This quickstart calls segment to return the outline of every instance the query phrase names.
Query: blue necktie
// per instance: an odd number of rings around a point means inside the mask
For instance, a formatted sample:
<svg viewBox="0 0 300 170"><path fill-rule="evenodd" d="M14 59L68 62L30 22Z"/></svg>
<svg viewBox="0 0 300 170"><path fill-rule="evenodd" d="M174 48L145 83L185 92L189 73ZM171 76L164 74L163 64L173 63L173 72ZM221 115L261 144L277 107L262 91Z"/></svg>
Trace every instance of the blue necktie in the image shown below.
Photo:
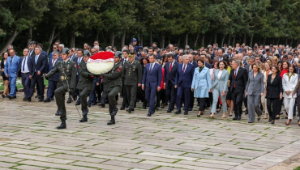
<svg viewBox="0 0 300 170"><path fill-rule="evenodd" d="M35 56L35 64L37 64L38 56Z"/></svg>

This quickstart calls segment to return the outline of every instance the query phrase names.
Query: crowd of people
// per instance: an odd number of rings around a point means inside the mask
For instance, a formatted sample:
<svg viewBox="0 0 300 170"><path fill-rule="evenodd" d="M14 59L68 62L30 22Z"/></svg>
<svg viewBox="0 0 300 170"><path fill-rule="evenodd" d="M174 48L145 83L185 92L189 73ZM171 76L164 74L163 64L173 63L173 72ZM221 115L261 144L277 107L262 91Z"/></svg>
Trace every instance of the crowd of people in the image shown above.
<svg viewBox="0 0 300 170"><path fill-rule="evenodd" d="M51 102L54 98L58 82L61 81L58 73L48 77L48 86L46 94L44 94L45 88L44 76L56 67L59 61L71 61L75 63L76 73L76 83L70 85L74 92L68 95L67 103L75 102L75 105L82 105L83 99L79 86L81 73L80 64L88 60L83 57L88 57L104 51L114 52L115 62L119 67L115 70L120 72L121 82L120 87L113 96L117 101L119 96L123 98L120 110L125 110L129 113L133 112L138 102L142 102L143 109L148 109L147 116L151 116L158 109L167 107L167 113L182 114L186 115L193 110L195 101L198 108L197 117L203 115L205 110L210 112L210 118L214 118L216 113L222 111L222 119L232 115L234 120L240 120L244 111L248 116L248 123L252 123L256 120L267 119L273 125L276 119L287 118L285 125L289 125L296 114L297 107L300 113L300 93L298 79L300 75L300 44L295 48L283 45L260 45L256 44L252 47L237 43L235 47L226 45L219 47L217 43L196 49L191 49L187 44L184 49L170 43L166 48L159 48L155 42L149 47L137 46L137 40L133 38L132 43L118 51L116 47L109 46L103 49L99 46L99 41L95 41L91 47L88 43L84 44L82 49L78 48L72 48L68 49L57 40L53 46L52 52L48 55L43 49L43 45L32 41L27 48L23 48L23 53L19 57L11 44L7 51L2 54L1 67L4 86L2 97L12 100L16 98L16 83L17 77L21 77L24 90L24 101L31 102L36 91L35 97L40 102ZM109 99L110 95L104 75L96 75L88 74L92 79L93 85L89 91L87 105L91 107L97 105L104 107L106 103L110 103ZM85 118L82 122L86 122L88 109L82 108ZM61 109L59 107L56 115L60 115ZM111 112L116 114L117 110L112 108ZM68 73L69 68L65 68ZM111 76L108 81L112 80Z"/></svg>

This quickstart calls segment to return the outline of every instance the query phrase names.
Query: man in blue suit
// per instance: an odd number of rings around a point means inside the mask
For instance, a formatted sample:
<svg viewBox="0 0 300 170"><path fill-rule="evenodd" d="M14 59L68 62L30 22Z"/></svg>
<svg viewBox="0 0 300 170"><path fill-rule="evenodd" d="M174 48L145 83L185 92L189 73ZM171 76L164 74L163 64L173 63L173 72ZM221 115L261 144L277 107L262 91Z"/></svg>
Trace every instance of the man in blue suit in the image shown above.
<svg viewBox="0 0 300 170"><path fill-rule="evenodd" d="M5 76L9 78L10 93L8 97L10 99L15 99L16 97L16 82L18 74L19 58L19 57L15 55L15 51L14 49L10 49L9 52L9 56L5 65Z"/></svg>
<svg viewBox="0 0 300 170"><path fill-rule="evenodd" d="M183 98L184 100L184 115L187 115L189 110L190 105L191 93L191 86L193 78L194 70L195 67L191 64L189 62L189 57L188 55L184 55L183 58L183 63L181 64L179 64L178 69L177 75L175 81L175 88L177 88L177 101L176 99L177 111L176 110L175 114L180 114L181 112L181 106Z"/></svg>
<svg viewBox="0 0 300 170"><path fill-rule="evenodd" d="M166 95L170 102L169 105L167 112L167 113L171 113L174 109L174 107L176 100L177 90L175 87L175 80L178 70L178 64L175 60L173 55L171 54L167 54L168 61L165 65L164 70L165 70L164 79L164 86L166 90Z"/></svg>
<svg viewBox="0 0 300 170"><path fill-rule="evenodd" d="M22 83L24 91L24 96L23 101L32 101L28 98L30 98L30 91L31 81L31 77L30 73L32 72L32 59L29 55L29 50L30 49L27 48L23 49L23 57L21 58L20 59L18 70L19 73L21 73Z"/></svg>
<svg viewBox="0 0 300 170"><path fill-rule="evenodd" d="M146 99L149 104L149 108L148 115L146 116L150 117L155 111L155 107L156 91L160 91L160 87L162 79L162 69L160 65L156 63L155 62L156 58L155 55L151 54L149 56L149 61L150 63L145 66L144 73L142 83L142 89L146 91L145 92Z"/></svg>
<svg viewBox="0 0 300 170"><path fill-rule="evenodd" d="M32 58L32 69L31 76L32 74L31 82L30 93L30 97L32 97L34 93L34 89L36 84L37 84L37 90L39 101L40 102L42 102L44 99L44 85L43 72L44 74L47 68L47 56L46 56L42 54L42 50L40 47L36 47L34 50L35 54L34 58ZM31 100L30 98L29 100Z"/></svg>
<svg viewBox="0 0 300 170"><path fill-rule="evenodd" d="M48 83L47 98L43 101L46 102L51 102L49 101L53 100L54 94L55 89L57 88L57 84L59 79L59 73L57 73L53 76L49 78L48 79ZM57 61L61 61L62 59L57 56L59 55L57 51L53 51L52 54L52 58L53 59L49 60L48 68L47 72L50 72L53 68L54 70L55 64L56 66Z"/></svg>

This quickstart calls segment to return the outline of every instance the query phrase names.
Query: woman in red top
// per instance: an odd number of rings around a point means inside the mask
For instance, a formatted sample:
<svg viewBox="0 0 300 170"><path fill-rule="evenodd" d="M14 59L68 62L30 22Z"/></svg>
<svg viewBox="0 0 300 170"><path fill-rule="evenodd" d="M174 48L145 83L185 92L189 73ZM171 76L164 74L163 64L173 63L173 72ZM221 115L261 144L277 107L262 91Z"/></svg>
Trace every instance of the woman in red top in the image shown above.
<svg viewBox="0 0 300 170"><path fill-rule="evenodd" d="M280 75L282 79L284 77L282 76L286 73L288 73L288 69L290 65L290 63L286 61L285 60L282 64L282 69Z"/></svg>

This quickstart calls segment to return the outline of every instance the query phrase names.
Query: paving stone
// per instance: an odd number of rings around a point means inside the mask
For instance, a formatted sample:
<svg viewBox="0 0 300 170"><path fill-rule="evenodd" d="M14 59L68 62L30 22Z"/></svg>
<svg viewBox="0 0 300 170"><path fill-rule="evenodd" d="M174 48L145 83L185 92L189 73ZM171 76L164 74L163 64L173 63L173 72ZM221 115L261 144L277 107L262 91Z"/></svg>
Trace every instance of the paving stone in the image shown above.
<svg viewBox="0 0 300 170"><path fill-rule="evenodd" d="M295 120L289 127L284 126L285 119L276 120L275 125L268 124L266 119L252 124L247 124L247 116L243 115L241 121L232 121L230 117L222 119L222 114L216 114L215 119L209 119L209 110L200 118L196 117L197 112L196 108L187 115L177 115L165 113L167 108L158 110L151 118L146 116L147 110L141 109L141 103L138 103L134 113L129 114L125 111L119 111L116 118L117 124L113 126L107 126L106 123L109 119L108 108L101 108L97 106L90 107L89 122L83 123L78 123L79 117L73 103L66 104L68 118L67 123L69 127L65 130L54 129L60 122L59 118L53 115L57 110L55 102L41 103L34 99L30 104L22 101L22 93L18 93L18 98L13 101L0 98L1 105L0 126L0 163L0 169L6 169L12 167L19 169L111 169L159 169L163 170L180 169L234 169L238 170L249 169L262 169L275 168L280 163L300 153L296 148L300 148L299 128ZM295 162L292 169L296 167ZM119 103L123 100L120 98Z"/></svg>

